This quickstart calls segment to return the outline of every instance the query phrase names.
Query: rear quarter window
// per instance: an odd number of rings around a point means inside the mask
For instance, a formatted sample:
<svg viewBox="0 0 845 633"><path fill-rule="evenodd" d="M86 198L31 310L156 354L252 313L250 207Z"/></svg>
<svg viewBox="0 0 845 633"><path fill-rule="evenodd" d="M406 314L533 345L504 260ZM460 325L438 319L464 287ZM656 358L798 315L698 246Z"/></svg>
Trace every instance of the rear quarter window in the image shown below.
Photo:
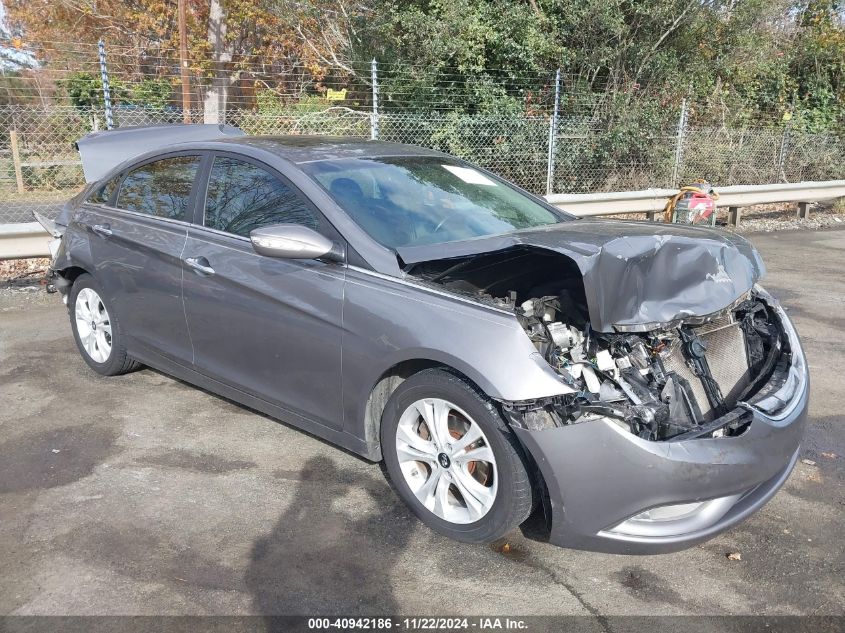
<svg viewBox="0 0 845 633"><path fill-rule="evenodd" d="M129 172L121 183L116 203L118 208L169 219L182 220L186 219L191 191L200 163L200 156L180 156L158 160L144 165Z"/></svg>
<svg viewBox="0 0 845 633"><path fill-rule="evenodd" d="M94 204L108 204L112 196L118 185L119 177L114 177L105 183L98 186L94 190L88 197L87 202Z"/></svg>

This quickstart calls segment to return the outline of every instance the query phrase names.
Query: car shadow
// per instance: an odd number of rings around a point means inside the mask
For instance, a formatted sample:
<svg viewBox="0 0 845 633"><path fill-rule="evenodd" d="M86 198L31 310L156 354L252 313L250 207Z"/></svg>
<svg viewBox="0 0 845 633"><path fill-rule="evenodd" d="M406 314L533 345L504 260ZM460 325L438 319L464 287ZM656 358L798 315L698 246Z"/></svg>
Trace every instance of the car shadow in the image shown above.
<svg viewBox="0 0 845 633"><path fill-rule="evenodd" d="M203 393L219 402L229 406L234 410L238 410L249 413L293 430L319 442L328 448L345 454L367 464L373 464L371 460L351 450L337 444L283 419L270 415L195 384L184 380L153 367L143 364L140 369L127 375L139 372L147 372L166 380L172 381L182 388Z"/></svg>
<svg viewBox="0 0 845 633"><path fill-rule="evenodd" d="M253 598L253 610L265 616L267 631L287 630L285 622L272 616L287 615L362 615L395 614L402 611L394 593L393 570L417 524L403 512L404 507L386 483L354 469L340 468L328 457L311 457L299 473L286 471L285 479L298 479L294 497L271 531L253 544L249 567L245 574L245 583Z"/></svg>

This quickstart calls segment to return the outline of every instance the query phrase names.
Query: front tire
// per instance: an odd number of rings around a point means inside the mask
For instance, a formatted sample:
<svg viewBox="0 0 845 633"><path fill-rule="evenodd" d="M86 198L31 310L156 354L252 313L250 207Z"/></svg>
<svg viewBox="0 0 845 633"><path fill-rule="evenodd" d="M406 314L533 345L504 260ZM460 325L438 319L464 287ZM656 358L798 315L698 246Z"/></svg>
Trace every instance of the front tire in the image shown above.
<svg viewBox="0 0 845 633"><path fill-rule="evenodd" d="M113 376L129 372L137 368L140 364L127 356L124 338L116 314L99 283L89 274L85 273L76 278L70 291L68 306L72 330L75 341L83 360L96 372L105 376Z"/></svg>
<svg viewBox="0 0 845 633"><path fill-rule="evenodd" d="M532 510L532 487L522 449L491 401L458 376L442 369L429 369L414 375L402 383L389 398L382 417L381 443L386 469L397 492L421 521L436 531L455 540L471 543L490 542L502 537L525 520Z"/></svg>

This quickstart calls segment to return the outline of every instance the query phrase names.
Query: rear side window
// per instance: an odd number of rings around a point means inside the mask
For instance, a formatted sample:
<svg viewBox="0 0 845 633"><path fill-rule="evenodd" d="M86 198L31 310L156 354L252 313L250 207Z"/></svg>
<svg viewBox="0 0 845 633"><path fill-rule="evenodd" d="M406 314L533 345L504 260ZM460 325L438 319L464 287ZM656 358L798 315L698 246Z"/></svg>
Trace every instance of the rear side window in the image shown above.
<svg viewBox="0 0 845 633"><path fill-rule="evenodd" d="M200 156L181 156L151 162L133 170L126 176L121 184L116 204L118 208L170 219L185 220L192 186L200 163Z"/></svg>
<svg viewBox="0 0 845 633"><path fill-rule="evenodd" d="M248 238L251 230L274 224L289 223L303 225L315 230L319 230L319 218L300 195L268 171L250 163L227 157L216 157L210 174L206 198L204 226Z"/></svg>
<svg viewBox="0 0 845 633"><path fill-rule="evenodd" d="M108 204L114 191L116 190L119 177L115 177L97 188L88 198L88 202L95 204Z"/></svg>

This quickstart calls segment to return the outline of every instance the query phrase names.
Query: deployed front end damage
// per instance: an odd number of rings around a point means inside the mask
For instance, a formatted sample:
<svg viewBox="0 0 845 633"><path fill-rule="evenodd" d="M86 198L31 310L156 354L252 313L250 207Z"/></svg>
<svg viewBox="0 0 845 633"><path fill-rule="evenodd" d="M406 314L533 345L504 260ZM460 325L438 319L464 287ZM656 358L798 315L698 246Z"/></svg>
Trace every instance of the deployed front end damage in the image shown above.
<svg viewBox="0 0 845 633"><path fill-rule="evenodd" d="M758 257L746 242L735 242L678 229L647 236L638 224L622 237L608 234L601 223L586 224L591 231L577 230L578 243L552 247L549 231L517 233L520 243L501 250L413 264L410 271L419 278L513 311L536 349L561 378L560 395L537 402L505 405L520 412L527 428L535 429L608 419L642 439L662 441L687 433L736 434L744 428L743 416L715 427L712 421L723 418L743 398L753 393L770 376L783 348L783 331L771 308L753 287L763 269ZM420 252L403 252L406 257Z"/></svg>
<svg viewBox="0 0 845 633"><path fill-rule="evenodd" d="M515 309L521 323L542 355L573 391L543 402L508 405L510 409L521 411L526 427L536 429L584 422L604 417L642 439L663 441L682 435L715 437L740 434L748 423L745 415L726 416L741 400L755 392L771 375L784 349L782 328L771 307L753 289L731 306L702 322L681 320L671 326L640 333L602 333L561 320L560 298L551 296L527 300Z"/></svg>
<svg viewBox="0 0 845 633"><path fill-rule="evenodd" d="M547 491L545 498L551 542L562 546L615 553L644 554L676 551L703 541L741 521L765 504L784 484L797 460L808 406L809 383L806 363L797 335L782 308L761 289L755 288L749 296L710 323L740 328L727 339L737 339L732 347L721 341L705 350L705 355L717 353L742 364L749 358L748 378L738 382L739 393L704 413L705 421L686 420L680 425L672 417L671 402L668 422L655 425L641 424L636 412L641 408L629 401L587 406L616 407L621 412L607 416L598 411L567 418L566 396L553 402L503 403L503 409L515 433L535 461ZM690 362L688 382L700 385L692 392L706 393ZM709 345L708 332L695 334ZM655 431L668 433L665 437L651 437ZM738 336L746 338L761 341L741 343ZM723 395L728 386L716 382ZM657 363L663 349L651 356ZM678 349L684 357L683 340ZM758 342L763 344L761 362ZM753 325L754 334L746 334Z"/></svg>
<svg viewBox="0 0 845 633"><path fill-rule="evenodd" d="M796 461L806 412L808 377L799 341L784 311L756 282L764 271L756 253L745 241L733 243L715 233L668 232L651 238L650 248L644 235L608 236L603 229L581 228L579 244L553 247L547 235L519 235L519 242L502 250L413 263L408 269L415 277L513 312L537 350L562 380L560 395L531 401L501 402L503 413L536 463L547 488L552 542L569 547L628 553L654 553L682 549L740 521L766 502L782 485Z"/></svg>

